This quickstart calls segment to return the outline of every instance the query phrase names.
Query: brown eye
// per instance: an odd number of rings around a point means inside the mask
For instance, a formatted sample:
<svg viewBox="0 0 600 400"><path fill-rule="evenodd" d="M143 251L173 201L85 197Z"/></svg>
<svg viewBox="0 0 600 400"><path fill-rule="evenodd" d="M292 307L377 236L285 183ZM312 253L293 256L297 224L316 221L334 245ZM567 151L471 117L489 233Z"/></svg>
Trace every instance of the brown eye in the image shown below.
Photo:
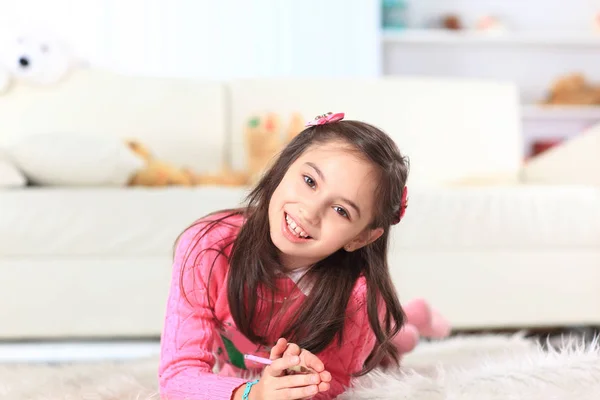
<svg viewBox="0 0 600 400"><path fill-rule="evenodd" d="M317 185L316 184L312 178L308 176L304 175L303 178L305 182L309 187L313 188Z"/></svg>
<svg viewBox="0 0 600 400"><path fill-rule="evenodd" d="M349 216L345 209L341 208L343 207L335 206L334 209L338 214L345 218L349 218Z"/></svg>

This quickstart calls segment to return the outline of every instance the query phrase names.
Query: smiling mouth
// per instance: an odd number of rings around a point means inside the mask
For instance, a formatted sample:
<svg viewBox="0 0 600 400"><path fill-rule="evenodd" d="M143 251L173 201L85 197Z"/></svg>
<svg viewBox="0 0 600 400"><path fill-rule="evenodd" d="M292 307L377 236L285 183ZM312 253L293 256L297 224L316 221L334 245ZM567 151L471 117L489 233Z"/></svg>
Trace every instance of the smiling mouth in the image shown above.
<svg viewBox="0 0 600 400"><path fill-rule="evenodd" d="M303 239L312 239L312 237L310 236L298 226L294 220L286 213L285 214L285 219L290 232L297 237Z"/></svg>

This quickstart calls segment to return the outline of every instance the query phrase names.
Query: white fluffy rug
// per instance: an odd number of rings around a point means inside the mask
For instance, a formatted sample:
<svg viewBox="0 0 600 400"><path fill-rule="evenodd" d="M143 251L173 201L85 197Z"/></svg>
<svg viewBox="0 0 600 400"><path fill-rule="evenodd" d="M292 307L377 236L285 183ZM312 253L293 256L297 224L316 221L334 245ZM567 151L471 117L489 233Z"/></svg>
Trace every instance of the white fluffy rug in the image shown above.
<svg viewBox="0 0 600 400"><path fill-rule="evenodd" d="M507 337L499 336L459 337L435 343L423 344L405 359L401 371L387 372L376 371L357 380L354 388L339 398L345 400L377 399L382 400L508 400L595 400L600 398L600 347L596 341L589 345L573 342L564 343L558 351L547 351L519 335ZM27 400L157 400L156 379L157 359L111 364L56 366L29 365L25 366L0 366L0 399Z"/></svg>

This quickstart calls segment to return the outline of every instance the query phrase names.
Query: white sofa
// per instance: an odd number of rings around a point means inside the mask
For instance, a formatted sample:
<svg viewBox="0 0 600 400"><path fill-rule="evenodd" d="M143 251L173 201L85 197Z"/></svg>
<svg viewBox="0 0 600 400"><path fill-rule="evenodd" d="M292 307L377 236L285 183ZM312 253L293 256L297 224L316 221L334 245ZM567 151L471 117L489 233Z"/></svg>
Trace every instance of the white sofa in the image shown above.
<svg viewBox="0 0 600 400"><path fill-rule="evenodd" d="M163 159L200 170L216 169L228 158L237 169L245 165L243 126L252 113L274 111L285 117L296 110L308 118L325 111L345 111L348 117L373 122L387 131L411 159L411 199L406 218L393 232L390 260L393 276L402 301L419 296L427 298L445 314L458 329L526 327L600 323L600 189L592 186L525 184L519 181L523 148L520 128L517 89L509 83L471 80L402 78L365 80L261 80L213 82L121 76L102 71L82 70L64 82L50 87L16 87L0 98L0 145L29 134L49 132L97 133L123 138L136 137L149 145ZM30 187L0 190L0 327L0 338L139 337L160 335L169 278L173 243L178 233L196 218L217 209L236 206L243 198L246 188L206 187L186 188L62 187Z"/></svg>

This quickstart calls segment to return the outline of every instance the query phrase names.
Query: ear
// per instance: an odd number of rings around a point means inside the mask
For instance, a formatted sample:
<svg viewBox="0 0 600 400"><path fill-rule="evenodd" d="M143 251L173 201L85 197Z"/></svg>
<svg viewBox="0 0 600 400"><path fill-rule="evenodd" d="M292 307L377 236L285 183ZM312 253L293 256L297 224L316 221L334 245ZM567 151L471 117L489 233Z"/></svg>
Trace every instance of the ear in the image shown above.
<svg viewBox="0 0 600 400"><path fill-rule="evenodd" d="M343 247L348 252L352 252L357 250L373 242L378 239L382 236L384 232L384 228L378 228L374 229L367 229L360 234L355 238Z"/></svg>

